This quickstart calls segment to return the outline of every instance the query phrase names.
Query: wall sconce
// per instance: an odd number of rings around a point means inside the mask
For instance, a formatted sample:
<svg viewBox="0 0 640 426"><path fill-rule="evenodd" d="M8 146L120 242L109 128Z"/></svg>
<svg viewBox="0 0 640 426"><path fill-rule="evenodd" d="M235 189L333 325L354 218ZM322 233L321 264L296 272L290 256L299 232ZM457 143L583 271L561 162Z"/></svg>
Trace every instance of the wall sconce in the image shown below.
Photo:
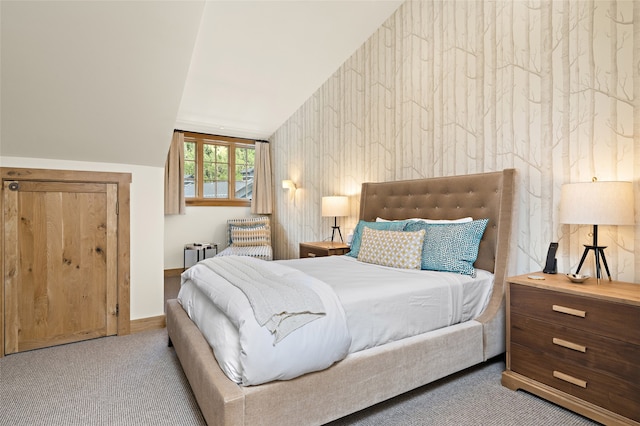
<svg viewBox="0 0 640 426"><path fill-rule="evenodd" d="M282 180L282 188L285 189L289 190L289 196L290 200L294 200L295 192L297 188L295 184L292 180Z"/></svg>
<svg viewBox="0 0 640 426"><path fill-rule="evenodd" d="M282 187L283 189L287 189L295 191L297 189L295 183L291 180L282 180Z"/></svg>

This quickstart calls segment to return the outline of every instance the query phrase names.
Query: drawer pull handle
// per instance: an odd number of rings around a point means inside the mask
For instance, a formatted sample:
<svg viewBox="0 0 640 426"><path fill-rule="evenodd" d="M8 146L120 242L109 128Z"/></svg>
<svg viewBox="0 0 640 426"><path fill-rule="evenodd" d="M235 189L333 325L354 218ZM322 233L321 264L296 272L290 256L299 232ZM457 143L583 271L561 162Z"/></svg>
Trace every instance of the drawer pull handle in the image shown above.
<svg viewBox="0 0 640 426"><path fill-rule="evenodd" d="M553 371L553 377L570 383L583 388L587 388L587 382L583 380L574 377L558 371Z"/></svg>
<svg viewBox="0 0 640 426"><path fill-rule="evenodd" d="M316 254L314 253L308 253L308 257L316 257Z"/></svg>
<svg viewBox="0 0 640 426"><path fill-rule="evenodd" d="M553 344L560 346L580 352L585 353L587 348L586 347L586 346L581 345L568 341L558 338L552 338Z"/></svg>
<svg viewBox="0 0 640 426"><path fill-rule="evenodd" d="M562 313L575 316L584 318L586 315L586 311L583 311L563 306L559 305L552 305L552 309L553 311Z"/></svg>

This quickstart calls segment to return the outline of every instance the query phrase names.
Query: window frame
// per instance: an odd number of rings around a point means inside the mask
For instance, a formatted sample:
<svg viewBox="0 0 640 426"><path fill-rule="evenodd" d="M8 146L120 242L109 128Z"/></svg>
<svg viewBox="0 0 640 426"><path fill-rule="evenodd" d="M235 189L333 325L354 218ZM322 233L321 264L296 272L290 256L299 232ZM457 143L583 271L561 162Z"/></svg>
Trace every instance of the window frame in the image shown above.
<svg viewBox="0 0 640 426"><path fill-rule="evenodd" d="M235 192L230 189L235 188L236 178L235 179L236 161L236 148L251 145L255 148L255 140L201 133L184 131L184 142L196 143L196 176L194 176L194 180L196 188L196 197L185 197L185 206L240 206L249 207L251 204L251 199L241 199L233 197ZM204 181L202 177L203 170L204 148L205 144L224 146L229 148L228 160L229 158L229 198L206 198L202 196L204 185Z"/></svg>

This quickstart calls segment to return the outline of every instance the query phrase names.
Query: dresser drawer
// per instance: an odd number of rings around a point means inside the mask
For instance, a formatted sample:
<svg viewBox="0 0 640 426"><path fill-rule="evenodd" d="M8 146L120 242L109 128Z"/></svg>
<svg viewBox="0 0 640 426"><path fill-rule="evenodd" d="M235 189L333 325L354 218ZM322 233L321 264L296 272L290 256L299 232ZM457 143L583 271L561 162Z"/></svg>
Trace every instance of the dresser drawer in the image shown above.
<svg viewBox="0 0 640 426"><path fill-rule="evenodd" d="M640 405L637 400L640 394L640 384L622 380L613 376L569 363L548 355L543 352L512 343L510 348L511 370L544 384L636 421L640 421Z"/></svg>
<svg viewBox="0 0 640 426"><path fill-rule="evenodd" d="M511 314L518 314L577 329L583 330L640 345L640 311L637 307L605 300L515 284L510 284L510 306Z"/></svg>
<svg viewBox="0 0 640 426"><path fill-rule="evenodd" d="M588 332L538 320L517 314L511 314L511 343L524 346L567 362L593 370L618 377L621 380L633 383L640 384L640 346Z"/></svg>
<svg viewBox="0 0 640 426"><path fill-rule="evenodd" d="M317 257L340 255L346 254L350 251L350 247L344 244L331 242L311 242L309 243L300 243L299 248L300 258Z"/></svg>
<svg viewBox="0 0 640 426"><path fill-rule="evenodd" d="M300 248L300 258L329 256L329 254L327 250L323 249L310 247L301 245Z"/></svg>

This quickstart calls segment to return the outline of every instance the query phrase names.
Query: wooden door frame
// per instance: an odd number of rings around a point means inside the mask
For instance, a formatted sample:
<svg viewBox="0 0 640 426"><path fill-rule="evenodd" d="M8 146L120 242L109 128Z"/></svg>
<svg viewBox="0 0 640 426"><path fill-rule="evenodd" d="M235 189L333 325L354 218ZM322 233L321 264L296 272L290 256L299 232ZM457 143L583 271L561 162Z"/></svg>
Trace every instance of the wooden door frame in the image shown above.
<svg viewBox="0 0 640 426"><path fill-rule="evenodd" d="M0 220L0 253L2 261L0 263L0 277L2 277L2 284L0 288L0 357L4 356L5 346L5 340L4 283L5 279L4 260L5 256L4 239L4 192L4 181L11 180L26 180L72 182L88 182L117 184L118 190L117 202L118 206L118 220L117 289L117 301L119 309L117 320L117 335L125 335L130 333L130 193L131 173L98 172L67 170L57 170L22 168L0 167L0 179L2 183L0 187L0 212L3 216Z"/></svg>

